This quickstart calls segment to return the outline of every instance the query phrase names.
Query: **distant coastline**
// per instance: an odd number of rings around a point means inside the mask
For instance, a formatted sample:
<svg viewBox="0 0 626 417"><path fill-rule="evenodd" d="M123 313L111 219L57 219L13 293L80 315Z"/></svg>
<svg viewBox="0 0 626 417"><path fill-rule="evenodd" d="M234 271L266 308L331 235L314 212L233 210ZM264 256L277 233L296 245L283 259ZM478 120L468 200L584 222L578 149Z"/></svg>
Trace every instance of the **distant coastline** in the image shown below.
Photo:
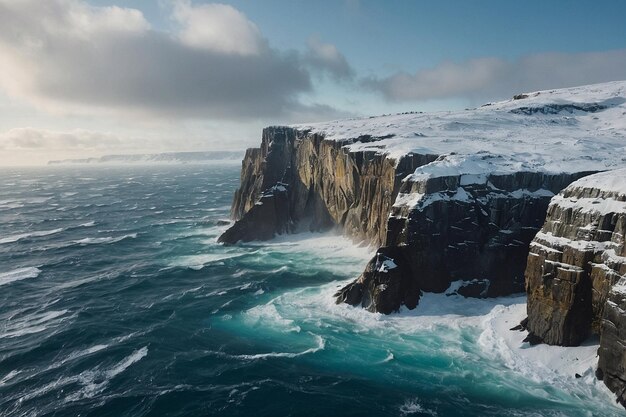
<svg viewBox="0 0 626 417"><path fill-rule="evenodd" d="M48 161L48 165L85 164L116 164L139 163L198 163L214 161L239 161L243 158L244 150L239 151L225 151L171 152L148 154L118 154L106 155L99 157L76 159L52 160Z"/></svg>

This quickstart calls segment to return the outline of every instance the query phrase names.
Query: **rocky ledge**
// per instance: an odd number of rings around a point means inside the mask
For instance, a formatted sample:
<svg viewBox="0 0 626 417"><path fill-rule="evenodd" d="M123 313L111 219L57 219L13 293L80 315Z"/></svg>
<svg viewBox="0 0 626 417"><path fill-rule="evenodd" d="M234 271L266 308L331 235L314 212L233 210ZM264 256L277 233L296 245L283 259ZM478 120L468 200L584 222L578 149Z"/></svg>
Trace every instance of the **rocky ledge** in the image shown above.
<svg viewBox="0 0 626 417"><path fill-rule="evenodd" d="M423 291L443 292L455 281L465 281L466 285L456 285L459 294L481 297L502 295L523 291L526 261L531 241L543 224L551 198L575 180L595 172L626 166L626 126L623 122L626 111L626 81L524 94L510 100L460 112L410 113L316 124L265 128L260 147L247 150L242 164L241 183L232 207L233 226L218 239L225 244L271 238L277 234L309 230L338 229L358 242L380 247L362 275L337 293L337 301L362 306L372 311L390 313L404 307L415 308Z"/></svg>
<svg viewBox="0 0 626 417"><path fill-rule="evenodd" d="M615 393L622 404L626 405L626 250L623 240L626 229L626 168L588 176L575 182L566 188L551 201L544 226L531 243L526 272L526 288L528 295L528 320L526 324L533 341L568 346L578 345L592 334L600 335L599 361L597 375Z"/></svg>

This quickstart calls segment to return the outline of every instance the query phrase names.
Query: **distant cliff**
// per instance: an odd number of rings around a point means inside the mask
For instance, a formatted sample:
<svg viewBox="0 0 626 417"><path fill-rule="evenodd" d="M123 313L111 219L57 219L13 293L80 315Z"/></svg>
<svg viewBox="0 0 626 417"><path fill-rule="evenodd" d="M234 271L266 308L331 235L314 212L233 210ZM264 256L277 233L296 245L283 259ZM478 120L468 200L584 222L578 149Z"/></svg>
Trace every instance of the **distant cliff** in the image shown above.
<svg viewBox="0 0 626 417"><path fill-rule="evenodd" d="M528 329L536 341L568 346L578 345L592 334L601 335L598 370L597 375L617 394L620 402L626 406L626 248L624 237L626 230L626 168L589 176L572 184L553 199L549 207L546 222L531 244L526 273L526 287L528 295Z"/></svg>

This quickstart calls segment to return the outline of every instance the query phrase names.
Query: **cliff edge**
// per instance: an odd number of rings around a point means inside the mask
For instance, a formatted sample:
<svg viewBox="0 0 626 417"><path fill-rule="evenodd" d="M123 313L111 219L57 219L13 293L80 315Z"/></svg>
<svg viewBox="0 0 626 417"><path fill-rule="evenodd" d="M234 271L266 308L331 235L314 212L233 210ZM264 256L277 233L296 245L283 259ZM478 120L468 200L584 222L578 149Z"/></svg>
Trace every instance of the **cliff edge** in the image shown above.
<svg viewBox="0 0 626 417"><path fill-rule="evenodd" d="M260 148L248 149L242 163L241 186L236 194L232 209L235 224L218 239L225 244L269 238L281 233L336 228L354 239L380 248L362 275L337 293L337 301L362 306L372 311L390 313L402 307L415 308L423 291L443 292L455 281L464 281L456 291L462 295L481 297L504 295L524 291L524 274L530 243L543 225L551 198L575 180L595 172L626 166L626 81L522 94L510 100L459 112L413 113L264 129Z"/></svg>

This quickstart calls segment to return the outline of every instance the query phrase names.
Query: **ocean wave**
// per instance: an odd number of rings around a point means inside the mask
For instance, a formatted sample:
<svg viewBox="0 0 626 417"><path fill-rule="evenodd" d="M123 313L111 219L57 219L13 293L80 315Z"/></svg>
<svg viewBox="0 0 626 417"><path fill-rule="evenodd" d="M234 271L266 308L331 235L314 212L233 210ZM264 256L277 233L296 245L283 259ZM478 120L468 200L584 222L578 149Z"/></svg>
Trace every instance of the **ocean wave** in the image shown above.
<svg viewBox="0 0 626 417"><path fill-rule="evenodd" d="M173 267L184 267L196 270L199 270L210 264L240 257L245 256L245 253L226 253L222 254L209 254L187 255L176 258L169 263L168 266Z"/></svg>
<svg viewBox="0 0 626 417"><path fill-rule="evenodd" d="M104 244L109 244L119 242L126 239L133 239L137 238L138 234L137 233L129 234L117 237L107 237L91 238L87 238L76 240L71 243L81 245Z"/></svg>
<svg viewBox="0 0 626 417"><path fill-rule="evenodd" d="M0 244L12 243L24 239L33 237L37 237L46 236L58 233L64 231L63 227L51 230L37 231L24 233L13 235L0 239Z"/></svg>
<svg viewBox="0 0 626 417"><path fill-rule="evenodd" d="M97 369L85 371L78 375L76 380L83 386L79 391L67 396L65 402L72 402L87 398L92 398L104 391L112 379L121 374L131 366L139 361L148 355L148 347L145 346L137 350L108 369Z"/></svg>
<svg viewBox="0 0 626 417"><path fill-rule="evenodd" d="M21 397L21 401L27 401L44 395L72 384L79 384L81 388L76 392L71 393L65 397L64 402L73 402L88 398L92 398L104 391L112 379L123 372L131 366L145 357L148 353L148 347L146 346L135 351L109 368L102 369L100 366L84 371L77 375L64 376L31 391Z"/></svg>
<svg viewBox="0 0 626 417"><path fill-rule="evenodd" d="M69 310L65 309L63 310L56 310L40 313L31 314L15 319L8 319L3 329L4 333L0 333L0 339L3 338L10 339L36 333L39 333L59 324L71 316L66 316L67 311Z"/></svg>
<svg viewBox="0 0 626 417"><path fill-rule="evenodd" d="M400 408L400 412L402 416L417 414L424 415L437 416L437 413L435 411L424 408L417 399L413 398L406 401Z"/></svg>
<svg viewBox="0 0 626 417"><path fill-rule="evenodd" d="M225 356L232 358L243 360L261 360L273 358L294 358L318 352L325 349L326 342L324 338L316 334L310 333L316 340L316 346L313 347L300 352L274 352L254 354L250 354L230 355L226 354Z"/></svg>
<svg viewBox="0 0 626 417"><path fill-rule="evenodd" d="M26 267L7 272L0 273L0 286L8 284L15 281L32 278L36 278L41 272L40 268L32 267Z"/></svg>
<svg viewBox="0 0 626 417"><path fill-rule="evenodd" d="M248 310L244 314L244 320L250 325L268 327L277 327L283 331L292 332L301 332L301 327L295 324L294 320L285 318L278 311L275 304L270 301L269 303L254 307Z"/></svg>
<svg viewBox="0 0 626 417"><path fill-rule="evenodd" d="M14 378L22 372L23 371L17 370L12 370L1 379L0 380L0 387L4 386L5 385Z"/></svg>
<svg viewBox="0 0 626 417"><path fill-rule="evenodd" d="M21 208L25 206L22 202L18 200L7 199L5 200L0 200L0 209L12 209Z"/></svg>

